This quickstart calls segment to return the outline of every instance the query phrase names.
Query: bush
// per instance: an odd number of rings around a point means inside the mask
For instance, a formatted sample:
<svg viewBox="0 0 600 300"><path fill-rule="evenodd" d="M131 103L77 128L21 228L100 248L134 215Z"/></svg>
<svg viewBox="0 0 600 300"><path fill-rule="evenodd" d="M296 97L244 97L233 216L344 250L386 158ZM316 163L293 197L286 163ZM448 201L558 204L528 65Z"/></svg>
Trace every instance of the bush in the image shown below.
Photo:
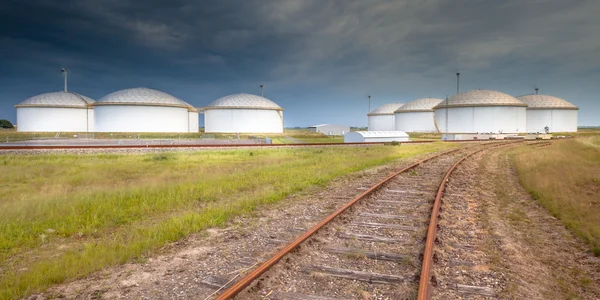
<svg viewBox="0 0 600 300"><path fill-rule="evenodd" d="M14 125L8 120L4 119L0 119L0 128L9 129L13 129L14 127Z"/></svg>

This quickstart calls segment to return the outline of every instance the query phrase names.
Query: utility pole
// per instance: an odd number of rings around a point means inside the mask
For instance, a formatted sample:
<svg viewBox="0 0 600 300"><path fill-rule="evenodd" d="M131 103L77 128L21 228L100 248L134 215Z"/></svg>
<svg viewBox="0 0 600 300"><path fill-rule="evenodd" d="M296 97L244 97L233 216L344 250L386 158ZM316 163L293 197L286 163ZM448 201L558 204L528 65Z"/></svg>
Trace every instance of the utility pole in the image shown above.
<svg viewBox="0 0 600 300"><path fill-rule="evenodd" d="M67 89L67 70L68 72L67 68L62 68L61 71L64 75L64 92L65 92L69 91Z"/></svg>
<svg viewBox="0 0 600 300"><path fill-rule="evenodd" d="M259 86L261 89L261 97L264 97L264 84L260 84Z"/></svg>

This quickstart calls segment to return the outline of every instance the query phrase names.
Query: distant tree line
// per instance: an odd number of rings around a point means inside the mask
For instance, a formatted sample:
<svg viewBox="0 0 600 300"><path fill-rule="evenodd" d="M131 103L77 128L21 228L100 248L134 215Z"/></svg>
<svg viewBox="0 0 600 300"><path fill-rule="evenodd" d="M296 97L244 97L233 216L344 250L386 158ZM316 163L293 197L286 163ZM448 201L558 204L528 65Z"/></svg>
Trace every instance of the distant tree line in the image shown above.
<svg viewBox="0 0 600 300"><path fill-rule="evenodd" d="M14 125L8 120L4 119L0 119L0 128L7 129L13 129L14 127Z"/></svg>

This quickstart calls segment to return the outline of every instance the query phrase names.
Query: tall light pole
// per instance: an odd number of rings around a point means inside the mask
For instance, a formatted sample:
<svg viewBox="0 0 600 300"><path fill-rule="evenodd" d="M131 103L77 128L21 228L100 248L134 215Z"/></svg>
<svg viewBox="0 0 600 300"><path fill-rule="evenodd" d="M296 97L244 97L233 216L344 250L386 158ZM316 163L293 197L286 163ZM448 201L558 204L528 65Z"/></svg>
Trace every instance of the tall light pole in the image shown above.
<svg viewBox="0 0 600 300"><path fill-rule="evenodd" d="M67 68L62 68L61 71L64 75L64 92L67 92L67 70L68 72Z"/></svg>
<svg viewBox="0 0 600 300"><path fill-rule="evenodd" d="M456 73L457 79L457 92L456 92L458 95L459 91L459 82L460 82L459 80L460 72L458 72Z"/></svg>
<svg viewBox="0 0 600 300"><path fill-rule="evenodd" d="M259 86L261 89L261 96L264 97L264 84L260 84Z"/></svg>
<svg viewBox="0 0 600 300"><path fill-rule="evenodd" d="M369 118L368 114L370 113L371 109L371 95L368 95L368 106L367 121L367 131L369 127Z"/></svg>

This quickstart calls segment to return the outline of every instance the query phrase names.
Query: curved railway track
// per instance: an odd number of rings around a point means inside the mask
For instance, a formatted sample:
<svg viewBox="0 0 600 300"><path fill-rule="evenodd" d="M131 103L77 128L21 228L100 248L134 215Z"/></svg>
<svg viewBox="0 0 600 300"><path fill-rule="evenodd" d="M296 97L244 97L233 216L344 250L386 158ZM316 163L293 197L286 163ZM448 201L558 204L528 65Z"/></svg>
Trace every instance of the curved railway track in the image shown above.
<svg viewBox="0 0 600 300"><path fill-rule="evenodd" d="M426 158L398 171L375 185L369 188L307 231L220 294L216 299L231 299L238 295L240 299L288 299L331 300L355 298L376 299L394 299L413 298L418 295L418 299L430 299L430 275L441 200L445 185L452 173L462 161L483 150L519 142L488 143L449 151Z"/></svg>

